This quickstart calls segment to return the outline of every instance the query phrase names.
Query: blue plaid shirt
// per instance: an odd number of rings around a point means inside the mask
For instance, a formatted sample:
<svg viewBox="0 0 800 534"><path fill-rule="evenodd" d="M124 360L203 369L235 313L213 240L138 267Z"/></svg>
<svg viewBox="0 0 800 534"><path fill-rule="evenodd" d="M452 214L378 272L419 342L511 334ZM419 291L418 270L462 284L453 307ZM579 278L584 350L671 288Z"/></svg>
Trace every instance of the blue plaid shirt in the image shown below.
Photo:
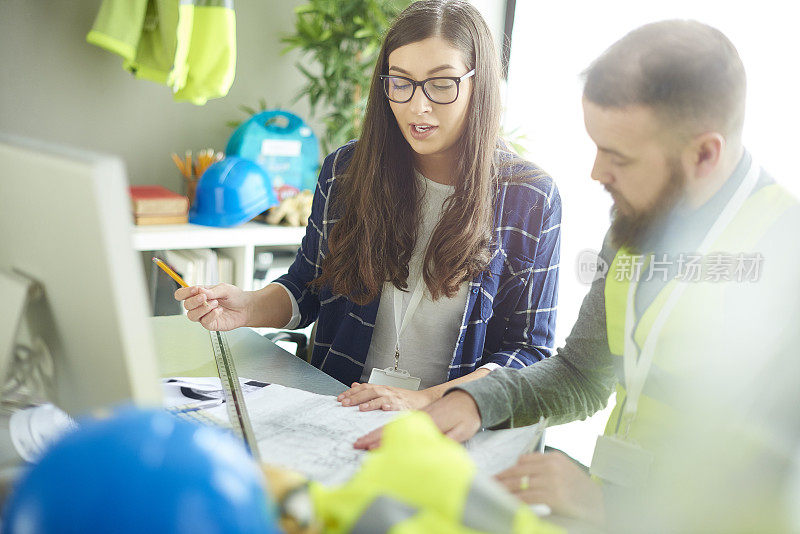
<svg viewBox="0 0 800 534"><path fill-rule="evenodd" d="M510 152L498 149L496 154L501 177L496 196L494 237L488 268L470 281L470 290L458 338L449 367L448 381L463 376L490 362L503 366L521 368L551 355L554 342L558 279L561 209L560 196L553 180L539 168ZM326 157L321 169L306 233L289 272L276 280L291 292L300 308L300 329L318 320L311 363L345 384L360 380L370 345L381 295L366 305L359 305L325 287L315 293L307 284L320 275L322 262L328 250L327 239L335 220L329 219L331 193L352 155L354 146L352 141Z"/></svg>

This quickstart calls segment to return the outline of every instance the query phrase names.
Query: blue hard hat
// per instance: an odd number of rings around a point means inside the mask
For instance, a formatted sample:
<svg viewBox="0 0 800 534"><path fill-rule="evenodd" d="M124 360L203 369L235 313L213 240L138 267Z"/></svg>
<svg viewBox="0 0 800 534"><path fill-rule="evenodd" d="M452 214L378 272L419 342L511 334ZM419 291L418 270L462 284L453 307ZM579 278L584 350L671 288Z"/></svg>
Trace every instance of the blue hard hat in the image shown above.
<svg viewBox="0 0 800 534"><path fill-rule="evenodd" d="M209 166L198 181L194 201L189 213L189 223L221 227L234 226L246 222L267 209L279 203L272 187L270 179L262 168L251 160L236 156L230 156Z"/></svg>
<svg viewBox="0 0 800 534"><path fill-rule="evenodd" d="M114 532L123 534L196 532L277 534L273 512L267 500L262 473L241 442L225 431L179 419L164 411L127 408L107 419L82 421L78 429L66 435L49 449L20 479L7 502L2 521L2 533L71 533Z"/></svg>

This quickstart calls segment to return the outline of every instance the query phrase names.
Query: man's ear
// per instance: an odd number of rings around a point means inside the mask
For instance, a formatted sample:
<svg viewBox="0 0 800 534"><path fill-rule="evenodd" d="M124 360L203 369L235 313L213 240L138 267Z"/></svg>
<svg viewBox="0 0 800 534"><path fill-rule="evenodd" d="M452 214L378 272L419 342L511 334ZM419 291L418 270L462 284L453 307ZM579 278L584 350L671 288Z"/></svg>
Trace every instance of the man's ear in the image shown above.
<svg viewBox="0 0 800 534"><path fill-rule="evenodd" d="M707 132L694 137L686 147L683 152L682 160L689 180L702 180L714 175L714 171L717 170L722 163L723 154L726 144L725 138L720 134L716 132Z"/></svg>

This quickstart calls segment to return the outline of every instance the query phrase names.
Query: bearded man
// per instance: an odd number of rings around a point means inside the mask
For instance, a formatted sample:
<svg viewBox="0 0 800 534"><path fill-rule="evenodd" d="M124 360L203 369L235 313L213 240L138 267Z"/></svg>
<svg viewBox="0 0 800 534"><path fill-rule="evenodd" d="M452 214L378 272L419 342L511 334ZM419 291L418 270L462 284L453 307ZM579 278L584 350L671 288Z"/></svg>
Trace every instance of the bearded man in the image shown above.
<svg viewBox="0 0 800 534"><path fill-rule="evenodd" d="M633 31L611 46L584 73L583 107L586 131L598 148L591 176L613 196L612 223L599 255L606 275L593 283L566 344L551 357L522 370L500 369L477 381L458 387L425 409L444 433L463 442L480 429L528 425L545 416L552 425L585 418L604 407L616 388L616 404L603 435L597 439L590 475L561 453L525 455L498 479L523 501L549 504L555 513L620 530L646 531L693 530L759 531L788 528L779 494L797 444L798 427L797 346L798 289L796 232L800 229L800 209L796 200L763 171L742 144L746 81L743 65L734 46L720 31L698 22L679 20L649 24ZM371 448L379 444L379 430L358 440L356 447Z"/></svg>

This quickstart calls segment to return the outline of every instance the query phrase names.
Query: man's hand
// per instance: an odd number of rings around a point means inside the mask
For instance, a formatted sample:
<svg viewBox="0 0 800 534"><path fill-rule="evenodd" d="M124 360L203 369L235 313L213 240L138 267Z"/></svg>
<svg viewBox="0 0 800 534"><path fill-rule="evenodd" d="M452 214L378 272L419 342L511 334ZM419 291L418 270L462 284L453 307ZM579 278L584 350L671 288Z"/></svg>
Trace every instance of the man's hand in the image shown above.
<svg viewBox="0 0 800 534"><path fill-rule="evenodd" d="M601 525L605 522L604 504L601 486L590 478L586 473L564 454L559 452L522 455L514 466L495 476L508 490L523 501L530 504L547 504L554 513Z"/></svg>
<svg viewBox="0 0 800 534"><path fill-rule="evenodd" d="M336 398L345 406L359 406L360 411L381 410L387 411L394 410L414 410L423 408L433 401L433 397L425 390L418 391L381 385L354 382L349 389L341 394Z"/></svg>
<svg viewBox="0 0 800 534"><path fill-rule="evenodd" d="M430 404L422 410L430 415L437 427L447 436L457 441L464 441L470 438L480 429L481 423L480 415L476 404L472 397L465 392L460 390L453 392ZM383 428L379 428L358 439L354 444L355 448L371 450L379 446Z"/></svg>

